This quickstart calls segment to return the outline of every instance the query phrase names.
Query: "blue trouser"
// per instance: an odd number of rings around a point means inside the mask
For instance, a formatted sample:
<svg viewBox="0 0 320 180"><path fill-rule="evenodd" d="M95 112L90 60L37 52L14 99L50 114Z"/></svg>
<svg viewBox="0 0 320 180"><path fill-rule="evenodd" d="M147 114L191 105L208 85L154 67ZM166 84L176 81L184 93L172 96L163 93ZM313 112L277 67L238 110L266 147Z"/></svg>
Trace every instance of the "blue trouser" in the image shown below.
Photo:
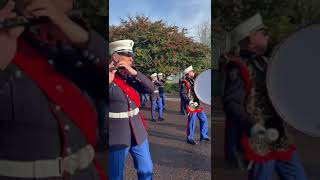
<svg viewBox="0 0 320 180"><path fill-rule="evenodd" d="M136 145L129 147L116 150L109 150L108 155L108 174L109 180L123 180L125 163L129 151L133 159L134 165L134 166L137 171L138 180L152 180L153 168L153 166L149 149L149 144L147 139L140 145Z"/></svg>
<svg viewBox="0 0 320 180"><path fill-rule="evenodd" d="M306 180L304 170L298 158L297 152L294 152L290 161L287 161L273 160L262 163L256 163L250 171L249 174L249 180L272 180L272 178L274 170L276 171L279 176L281 180Z"/></svg>
<svg viewBox="0 0 320 180"><path fill-rule="evenodd" d="M165 93L160 93L161 101L163 109L165 106L166 98Z"/></svg>
<svg viewBox="0 0 320 180"><path fill-rule="evenodd" d="M202 112L193 112L188 115L188 122L187 139L189 140L193 140L193 138L195 127L196 126L195 123L197 117L199 118L200 122L200 138L208 138L208 121L206 115L204 111L200 111Z"/></svg>
<svg viewBox="0 0 320 180"><path fill-rule="evenodd" d="M161 98L157 98L159 99L151 99L151 115L153 120L155 120L155 115L157 107L158 109L158 114L159 118L163 118L163 109L162 102Z"/></svg>
<svg viewBox="0 0 320 180"><path fill-rule="evenodd" d="M144 107L146 102L147 102L147 95L143 93L140 93L140 101L141 107Z"/></svg>

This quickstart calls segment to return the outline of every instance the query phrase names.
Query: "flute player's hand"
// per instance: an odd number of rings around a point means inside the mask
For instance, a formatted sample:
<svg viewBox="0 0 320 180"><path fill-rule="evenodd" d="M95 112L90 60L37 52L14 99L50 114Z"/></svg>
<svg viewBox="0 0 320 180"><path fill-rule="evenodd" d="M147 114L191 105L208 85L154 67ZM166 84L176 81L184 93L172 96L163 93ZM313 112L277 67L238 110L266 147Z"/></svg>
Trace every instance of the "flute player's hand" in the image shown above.
<svg viewBox="0 0 320 180"><path fill-rule="evenodd" d="M24 27L13 27L15 28L4 29L0 29L0 71L2 71L6 69L7 65L11 62L14 57L16 53L17 45L17 40L20 34L24 31ZM9 0L6 4L1 10L0 8L0 21L7 19L16 17L16 14L12 12L15 6L15 3L11 0Z"/></svg>
<svg viewBox="0 0 320 180"><path fill-rule="evenodd" d="M123 62L119 62L118 65L119 67L123 67L127 72L129 75L136 76L138 74L136 70L132 68L131 64L129 64L125 61L121 61Z"/></svg>
<svg viewBox="0 0 320 180"><path fill-rule="evenodd" d="M115 76L116 70L112 70L112 71L109 70L109 84L113 81ZM109 69L114 67L115 67L113 63L113 62L109 64Z"/></svg>
<svg viewBox="0 0 320 180"><path fill-rule="evenodd" d="M58 28L69 42L73 45L82 48L84 48L89 39L89 34L86 30L76 23L74 22L68 17L67 12L72 9L72 1L62 1L42 0L26 0L26 16L30 15L38 17L44 16L49 18L54 25Z"/></svg>

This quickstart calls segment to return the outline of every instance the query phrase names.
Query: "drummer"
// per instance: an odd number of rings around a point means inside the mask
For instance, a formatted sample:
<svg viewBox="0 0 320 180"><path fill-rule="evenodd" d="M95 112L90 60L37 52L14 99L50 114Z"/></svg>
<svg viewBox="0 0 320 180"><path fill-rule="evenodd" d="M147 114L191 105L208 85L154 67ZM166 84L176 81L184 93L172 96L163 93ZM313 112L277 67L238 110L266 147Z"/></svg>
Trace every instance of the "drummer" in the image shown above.
<svg viewBox="0 0 320 180"><path fill-rule="evenodd" d="M182 97L187 104L186 108L188 113L188 118L187 139L187 143L192 144L190 145L194 145L198 144L193 139L196 118L198 117L200 121L200 141L210 141L208 137L208 122L207 117L204 111L204 108L200 106L200 102L194 91L194 84L195 74L192 66L190 66L184 70L185 77L186 78L182 80L181 85L181 93Z"/></svg>
<svg viewBox="0 0 320 180"><path fill-rule="evenodd" d="M260 14L258 14L236 27L232 33L234 42L240 46L240 58L233 59L226 65L225 70L227 76L225 85L223 101L226 118L231 122L231 126L235 126L239 131L235 132L238 138L235 145L230 147L240 147L246 158L250 156L251 167L248 176L248 180L272 180L274 169L282 179L299 180L306 180L304 170L298 157L295 148L291 142L283 123L282 119L278 116L268 98L265 79L268 62L267 58L263 56L267 48L269 37L265 32L263 22ZM262 134L265 138L260 138ZM241 137L241 147L240 144L240 135Z"/></svg>

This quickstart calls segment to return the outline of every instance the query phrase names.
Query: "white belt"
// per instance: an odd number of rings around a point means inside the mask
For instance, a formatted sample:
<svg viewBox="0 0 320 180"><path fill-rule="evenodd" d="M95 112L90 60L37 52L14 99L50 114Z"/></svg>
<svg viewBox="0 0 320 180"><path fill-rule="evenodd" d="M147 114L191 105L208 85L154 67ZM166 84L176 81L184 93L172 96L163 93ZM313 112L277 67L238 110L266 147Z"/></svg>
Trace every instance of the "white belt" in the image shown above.
<svg viewBox="0 0 320 180"><path fill-rule="evenodd" d="M20 161L0 160L0 176L12 177L19 178L42 178L61 177L63 176L63 172L67 172L72 174L78 169L83 169L89 166L92 161L94 157L94 150L91 145L87 145L87 146L83 148L77 152L64 158L60 157L56 159L45 160L29 161Z"/></svg>
<svg viewBox="0 0 320 180"><path fill-rule="evenodd" d="M139 111L139 108L134 108L136 109L126 112L115 113L113 112L109 112L109 118L120 119L132 117L136 115L138 115Z"/></svg>
<svg viewBox="0 0 320 180"><path fill-rule="evenodd" d="M159 93L159 90L156 90L152 93Z"/></svg>

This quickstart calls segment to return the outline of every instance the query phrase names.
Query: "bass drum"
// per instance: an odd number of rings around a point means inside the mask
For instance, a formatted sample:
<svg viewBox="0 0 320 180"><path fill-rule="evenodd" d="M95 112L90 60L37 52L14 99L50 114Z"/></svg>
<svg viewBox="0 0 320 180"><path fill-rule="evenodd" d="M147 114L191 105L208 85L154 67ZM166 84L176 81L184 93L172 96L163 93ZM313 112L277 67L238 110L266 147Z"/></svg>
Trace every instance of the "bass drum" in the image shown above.
<svg viewBox="0 0 320 180"><path fill-rule="evenodd" d="M194 87L195 94L196 94L200 101L206 104L211 105L211 69L208 69L197 76L195 80Z"/></svg>
<svg viewBox="0 0 320 180"><path fill-rule="evenodd" d="M268 94L275 109L285 122L302 132L313 137L320 137L320 24L314 24L306 27L290 35L284 42L279 45L272 55L267 74L267 82Z"/></svg>

